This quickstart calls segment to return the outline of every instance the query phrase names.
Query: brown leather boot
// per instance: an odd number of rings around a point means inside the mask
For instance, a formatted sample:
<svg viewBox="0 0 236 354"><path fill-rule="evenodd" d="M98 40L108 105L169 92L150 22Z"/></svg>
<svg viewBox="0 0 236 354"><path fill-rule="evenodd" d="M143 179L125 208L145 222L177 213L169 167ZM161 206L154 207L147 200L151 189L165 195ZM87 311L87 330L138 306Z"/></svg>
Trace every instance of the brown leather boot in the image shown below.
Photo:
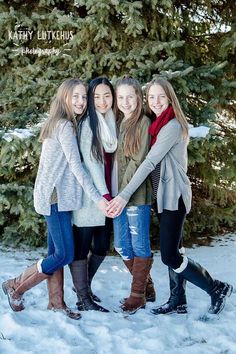
<svg viewBox="0 0 236 354"><path fill-rule="evenodd" d="M149 274L152 262L152 258L147 258L135 257L134 259L132 271L133 279L132 281L131 292L130 296L126 299L124 303L121 307L123 311L127 312L131 314L135 313L138 309L143 308L144 308L146 303L145 294L147 282L148 274Z"/></svg>
<svg viewBox="0 0 236 354"><path fill-rule="evenodd" d="M149 273L147 281L145 297L147 302L155 302L156 298L156 294L153 281L151 277L150 273ZM151 269L154 260L152 255L150 269Z"/></svg>
<svg viewBox="0 0 236 354"><path fill-rule="evenodd" d="M21 275L16 278L5 281L2 285L3 291L8 297L9 304L13 311L22 311L24 308L24 300L22 296L25 292L38 284L50 276L44 273L39 273L37 267L37 262L26 269Z"/></svg>
<svg viewBox="0 0 236 354"><path fill-rule="evenodd" d="M123 259L123 261L125 265L131 274L132 276L132 272L133 264L134 259L126 260ZM121 305L122 304L124 304L127 299L127 297L123 298L120 300Z"/></svg>
<svg viewBox="0 0 236 354"><path fill-rule="evenodd" d="M128 269L131 274L132 274L132 271L134 259L129 259L131 260L123 260L123 261L125 265Z"/></svg>
<svg viewBox="0 0 236 354"><path fill-rule="evenodd" d="M147 282L145 295L146 299L146 302L155 302L156 298L156 294L153 281L151 277L150 273L149 273ZM132 275L133 259L130 260L123 260L124 263ZM122 298L124 299L120 300L120 304L121 302L123 305L127 298ZM152 262L151 267L153 263L153 259L152 257Z"/></svg>
<svg viewBox="0 0 236 354"><path fill-rule="evenodd" d="M146 299L146 302L155 302L156 300L156 292L155 290L153 281L150 275L151 274L149 274L147 282L145 295Z"/></svg>
<svg viewBox="0 0 236 354"><path fill-rule="evenodd" d="M54 272L53 274L47 281L49 300L48 306L47 308L56 312L61 312L70 318L76 320L80 319L81 317L80 313L72 311L71 309L67 307L66 303L64 301L64 269L62 268Z"/></svg>

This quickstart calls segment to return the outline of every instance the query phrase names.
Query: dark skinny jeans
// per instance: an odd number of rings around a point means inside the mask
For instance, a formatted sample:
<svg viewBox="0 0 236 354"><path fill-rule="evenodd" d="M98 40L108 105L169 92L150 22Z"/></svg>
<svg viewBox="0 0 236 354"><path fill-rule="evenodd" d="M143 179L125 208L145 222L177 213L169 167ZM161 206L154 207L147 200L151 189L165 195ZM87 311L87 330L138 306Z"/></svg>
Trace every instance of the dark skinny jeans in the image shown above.
<svg viewBox="0 0 236 354"><path fill-rule="evenodd" d="M178 210L171 211L164 209L162 213L157 213L158 218L160 227L160 249L162 262L166 265L173 269L178 269L183 261L183 258L179 252L179 248L183 247L182 246L183 227L186 214L186 209L182 197L179 198Z"/></svg>

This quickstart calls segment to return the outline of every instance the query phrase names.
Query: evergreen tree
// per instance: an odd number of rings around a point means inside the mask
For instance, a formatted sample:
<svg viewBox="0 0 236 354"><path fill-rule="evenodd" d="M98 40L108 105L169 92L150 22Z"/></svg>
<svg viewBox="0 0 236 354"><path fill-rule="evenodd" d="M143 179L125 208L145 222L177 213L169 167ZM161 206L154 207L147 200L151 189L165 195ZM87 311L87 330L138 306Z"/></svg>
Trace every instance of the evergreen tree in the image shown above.
<svg viewBox="0 0 236 354"><path fill-rule="evenodd" d="M72 1L46 0L24 2L20 0L0 2L0 65L1 69L0 96L1 105L0 110L2 126L6 128L29 126L38 122L48 109L50 101L60 83L67 77L79 77L88 80L99 75L106 75L113 80L118 76L128 73L138 78L143 85L157 75L162 75L171 81L177 92L184 110L191 124L195 126L202 124L208 125L212 128L207 139L191 139L189 147L189 172L193 187L193 210L188 218L187 233L215 232L222 228L234 227L235 197L235 110L233 93L236 85L234 81L235 29L233 22L235 15L234 1L224 0L151 0L137 1L103 0L99 1L91 0ZM13 200L8 196L20 191L16 185L27 191L32 190L39 150L30 138L23 144L16 139L10 143L1 140L1 201L0 208L4 215L0 220L5 239L9 233L9 225L19 225L19 221L26 211L13 211L9 205L18 203L19 195ZM56 39L48 32L45 41L39 37L46 31L57 31L64 32L65 36L72 30L73 38ZM52 49L55 55L21 54L22 48L47 50ZM33 227L27 215L23 223L24 237L28 237ZM25 33L27 31L33 32L32 37L28 36L22 39L12 38L15 34ZM18 146L15 151L8 150L15 144ZM24 204L32 206L32 200ZM35 236L40 232L36 229ZM61 52L56 55L56 49Z"/></svg>

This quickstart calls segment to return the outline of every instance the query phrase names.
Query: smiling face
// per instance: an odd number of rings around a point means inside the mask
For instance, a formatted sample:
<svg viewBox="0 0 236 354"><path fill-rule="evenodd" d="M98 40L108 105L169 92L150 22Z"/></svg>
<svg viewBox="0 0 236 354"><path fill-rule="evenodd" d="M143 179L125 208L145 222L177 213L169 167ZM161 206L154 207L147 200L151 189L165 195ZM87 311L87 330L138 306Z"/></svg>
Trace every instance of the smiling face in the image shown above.
<svg viewBox="0 0 236 354"><path fill-rule="evenodd" d="M112 107L113 102L113 98L111 90L109 86L105 84L100 84L96 86L94 93L94 105L96 110L102 114L104 114L108 112Z"/></svg>
<svg viewBox="0 0 236 354"><path fill-rule="evenodd" d="M80 115L83 113L86 107L87 103L87 95L85 86L81 84L79 84L74 87L72 95L72 108L75 114Z"/></svg>
<svg viewBox="0 0 236 354"><path fill-rule="evenodd" d="M117 105L118 109L124 114L125 119L130 117L135 110L137 106L138 102L138 98L136 93L134 87L129 85L124 84L119 86L118 86L116 91Z"/></svg>
<svg viewBox="0 0 236 354"><path fill-rule="evenodd" d="M161 115L162 112L166 110L169 104L169 100L163 88L158 84L153 84L150 88L148 92L147 99L148 105L152 112L153 111L157 117Z"/></svg>

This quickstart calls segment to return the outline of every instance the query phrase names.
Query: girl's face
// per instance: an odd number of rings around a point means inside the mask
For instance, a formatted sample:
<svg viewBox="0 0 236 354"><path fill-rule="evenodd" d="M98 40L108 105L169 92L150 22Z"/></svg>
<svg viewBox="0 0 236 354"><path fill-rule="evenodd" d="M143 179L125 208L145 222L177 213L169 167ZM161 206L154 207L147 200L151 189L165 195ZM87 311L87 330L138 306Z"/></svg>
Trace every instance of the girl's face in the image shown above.
<svg viewBox="0 0 236 354"><path fill-rule="evenodd" d="M118 109L123 113L125 118L129 118L135 110L137 106L138 102L138 98L136 93L134 87L129 85L124 84L117 87L116 93L117 103Z"/></svg>
<svg viewBox="0 0 236 354"><path fill-rule="evenodd" d="M87 103L87 95L85 86L81 84L78 85L73 88L72 99L72 108L74 112L74 113L79 115L83 113L86 107Z"/></svg>
<svg viewBox="0 0 236 354"><path fill-rule="evenodd" d="M150 109L154 112L157 117L161 115L162 112L166 110L169 104L169 100L163 88L158 84L153 84L150 88L149 90L147 99Z"/></svg>
<svg viewBox="0 0 236 354"><path fill-rule="evenodd" d="M94 102L95 108L99 113L104 114L108 112L112 107L113 102L113 98L111 90L109 86L104 84L100 84L96 86L94 93Z"/></svg>

